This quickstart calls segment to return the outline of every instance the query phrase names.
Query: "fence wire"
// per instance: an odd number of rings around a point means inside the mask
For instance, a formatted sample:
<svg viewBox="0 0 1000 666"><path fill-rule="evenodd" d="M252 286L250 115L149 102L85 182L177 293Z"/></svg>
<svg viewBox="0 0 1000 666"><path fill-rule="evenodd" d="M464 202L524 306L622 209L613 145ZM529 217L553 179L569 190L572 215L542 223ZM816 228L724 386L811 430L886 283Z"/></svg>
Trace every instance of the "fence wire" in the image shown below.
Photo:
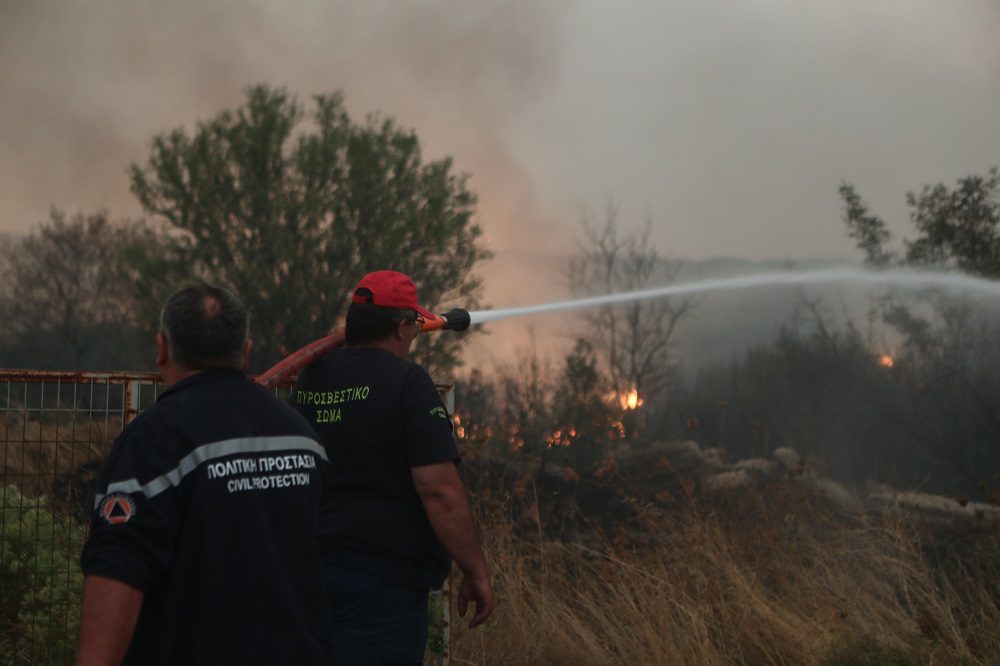
<svg viewBox="0 0 1000 666"><path fill-rule="evenodd" d="M96 477L115 437L134 415L154 402L160 389L156 373L96 373L45 371L0 370L0 575L0 664L70 664L76 639L82 579L77 558L86 533Z"/></svg>
<svg viewBox="0 0 1000 666"><path fill-rule="evenodd" d="M97 477L115 438L129 421L154 402L164 388L156 373L108 373L12 370L0 369L0 664L63 665L73 661L78 628L83 581L78 556L87 533ZM450 634L447 587L435 595L439 606L432 631L439 632L440 648L436 663L447 663ZM452 412L452 386L439 386ZM276 388L278 399L287 400L288 384Z"/></svg>

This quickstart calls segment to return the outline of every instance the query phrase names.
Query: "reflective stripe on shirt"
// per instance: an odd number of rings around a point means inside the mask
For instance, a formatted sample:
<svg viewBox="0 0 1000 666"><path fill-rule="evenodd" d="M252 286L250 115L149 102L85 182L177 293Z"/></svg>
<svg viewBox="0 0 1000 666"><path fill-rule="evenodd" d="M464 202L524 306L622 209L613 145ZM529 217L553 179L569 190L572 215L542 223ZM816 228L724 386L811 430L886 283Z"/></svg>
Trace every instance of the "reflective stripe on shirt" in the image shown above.
<svg viewBox="0 0 1000 666"><path fill-rule="evenodd" d="M102 499L108 495L116 492L130 494L140 492L149 499L172 487L179 485L183 477L195 470L201 464L214 459L240 453L255 453L291 450L308 450L328 462L324 447L308 437L300 436L262 437L236 438L202 445L180 460L176 468L143 484L134 478L116 482L109 484L105 492L95 497L94 509L98 507Z"/></svg>

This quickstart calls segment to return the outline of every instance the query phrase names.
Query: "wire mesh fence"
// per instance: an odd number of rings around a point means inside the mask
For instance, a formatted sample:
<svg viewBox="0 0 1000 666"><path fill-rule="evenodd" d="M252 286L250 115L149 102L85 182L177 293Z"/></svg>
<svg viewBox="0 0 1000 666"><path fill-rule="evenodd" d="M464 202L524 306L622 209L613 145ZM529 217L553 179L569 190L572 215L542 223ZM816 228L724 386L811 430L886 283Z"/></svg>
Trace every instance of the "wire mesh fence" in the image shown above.
<svg viewBox="0 0 1000 666"><path fill-rule="evenodd" d="M0 369L0 664L68 664L73 662L83 583L78 557L87 532L97 476L115 438L129 421L154 402L163 388L156 373L111 373L9 370ZM448 590L436 594L435 632L438 664L447 663L449 636ZM452 387L441 385L450 412L454 409ZM288 386L276 388L278 399L287 399Z"/></svg>
<svg viewBox="0 0 1000 666"><path fill-rule="evenodd" d="M77 630L82 579L77 558L86 532L95 479L115 437L135 414L154 402L160 387L155 373L93 373L46 371L0 370L0 559L0 664L62 664L71 662Z"/></svg>

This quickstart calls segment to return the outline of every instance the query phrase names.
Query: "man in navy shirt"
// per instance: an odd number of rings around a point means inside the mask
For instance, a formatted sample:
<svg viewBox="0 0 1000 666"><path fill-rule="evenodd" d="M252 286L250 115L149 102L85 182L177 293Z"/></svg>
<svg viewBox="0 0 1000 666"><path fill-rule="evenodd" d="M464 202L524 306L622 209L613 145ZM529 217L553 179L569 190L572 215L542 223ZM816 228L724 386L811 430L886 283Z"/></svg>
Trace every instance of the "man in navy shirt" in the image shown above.
<svg viewBox="0 0 1000 666"><path fill-rule="evenodd" d="M230 291L200 284L174 293L162 310L156 360L168 389L121 432L99 478L91 530L80 560L86 575L77 666L96 664L310 664L332 664L320 565L314 539L318 510L328 478L327 455L304 418L244 375L250 348L247 309Z"/></svg>
<svg viewBox="0 0 1000 666"><path fill-rule="evenodd" d="M476 605L470 627L483 623L496 605L484 559L475 533L465 490L455 467L460 460L452 435L452 421L432 380L418 364L405 360L423 318L434 317L418 304L415 284L406 276L392 270L367 274L357 286L347 313L344 348L329 353L304 370L292 392L292 402L318 432L331 463L331 492L321 511L318 534L338 664L422 664L428 629L427 591L444 583L454 559L464 575L458 591L458 611L464 615L470 601Z"/></svg>

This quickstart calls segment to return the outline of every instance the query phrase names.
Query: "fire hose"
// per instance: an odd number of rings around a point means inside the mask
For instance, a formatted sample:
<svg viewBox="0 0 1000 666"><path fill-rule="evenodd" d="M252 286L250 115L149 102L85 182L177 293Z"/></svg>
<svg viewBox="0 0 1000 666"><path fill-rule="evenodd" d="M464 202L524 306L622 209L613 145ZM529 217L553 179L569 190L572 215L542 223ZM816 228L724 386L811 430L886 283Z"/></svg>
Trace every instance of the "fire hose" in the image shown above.
<svg viewBox="0 0 1000 666"><path fill-rule="evenodd" d="M316 340L293 352L266 371L256 377L255 381L269 388L273 388L295 376L299 371L330 351L342 347L345 341L344 331L337 331L332 334ZM469 328L471 321L470 312L459 307L450 311L422 321L420 325L421 331L446 330L461 331Z"/></svg>

